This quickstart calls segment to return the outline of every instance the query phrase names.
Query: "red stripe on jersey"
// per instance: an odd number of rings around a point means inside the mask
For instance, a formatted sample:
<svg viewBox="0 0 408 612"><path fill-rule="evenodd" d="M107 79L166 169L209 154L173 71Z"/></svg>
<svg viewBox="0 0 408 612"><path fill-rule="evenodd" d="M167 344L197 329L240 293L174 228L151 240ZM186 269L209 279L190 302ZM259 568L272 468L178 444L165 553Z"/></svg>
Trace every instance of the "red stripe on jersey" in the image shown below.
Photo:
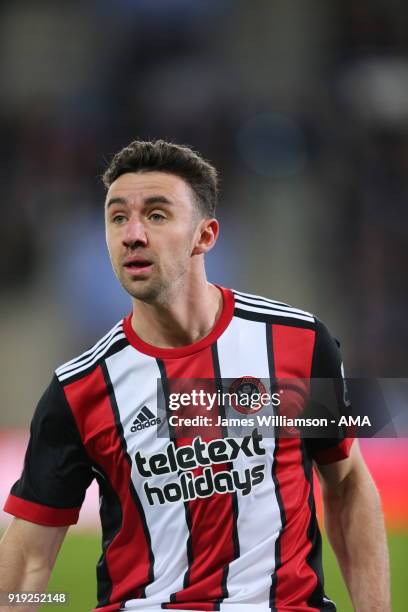
<svg viewBox="0 0 408 612"><path fill-rule="evenodd" d="M179 608L179 609L216 610L218 601L225 597L225 587L223 583L226 569L234 557L234 521L233 498L231 494L214 493L211 497L203 499L198 498L187 503L190 519L191 559L185 588L172 595L172 603L163 604L166 609ZM183 378L199 379L197 378L214 379L215 375L211 346L196 354L176 359L167 359L163 361L170 391L174 389L174 379ZM205 432L201 427L201 436L203 440L222 438L222 431L213 426L206 437ZM175 440L177 446L191 444L192 438L183 437ZM224 464L212 465L213 472L228 470L228 466ZM202 468L198 468L194 471L194 477L202 474ZM211 391L216 391L215 380ZM206 413L215 417L214 411ZM206 390L210 391L207 383Z"/></svg>
<svg viewBox="0 0 408 612"><path fill-rule="evenodd" d="M56 527L69 525L77 523L79 516L80 508L64 509L66 508L59 509L46 506L34 502L28 501L10 494L7 499L6 503L3 510L19 518L42 525Z"/></svg>
<svg viewBox="0 0 408 612"><path fill-rule="evenodd" d="M305 475L302 460L301 440L297 437L289 438L280 437L275 457L276 465L276 475L283 507L285 520L279 539L279 557L275 575L274 606L278 609L295 606L297 611L315 609L308 606L307 601L317 585L317 576L307 562L307 556L311 549L311 544L307 536L311 513L308 503L310 484ZM287 384L283 386L285 390L281 397L280 412L289 416L295 416L302 407L304 394L308 392L308 381L298 379L310 379L315 334L313 330L292 327L281 325L272 325L272 342L276 377L278 385L280 380L294 379L292 391Z"/></svg>
<svg viewBox="0 0 408 612"><path fill-rule="evenodd" d="M150 563L149 558L149 548L141 516L131 492L131 469L122 448L107 387L102 369L98 367L87 376L65 386L64 390L79 430L84 446L92 460L103 469L120 500L123 518L121 527L106 550L106 561L112 584L111 600L117 601L140 596L143 587L149 580ZM129 555L133 555L133 560L129 561Z"/></svg>

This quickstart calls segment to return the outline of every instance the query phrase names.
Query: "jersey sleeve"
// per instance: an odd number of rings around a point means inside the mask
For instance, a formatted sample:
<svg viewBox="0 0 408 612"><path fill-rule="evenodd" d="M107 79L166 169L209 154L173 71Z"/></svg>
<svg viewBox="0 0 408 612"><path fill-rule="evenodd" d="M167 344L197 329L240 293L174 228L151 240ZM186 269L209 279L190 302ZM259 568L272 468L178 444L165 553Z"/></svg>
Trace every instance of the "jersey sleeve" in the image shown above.
<svg viewBox="0 0 408 612"><path fill-rule="evenodd" d="M309 438L305 440L307 446L313 459L320 464L327 464L348 458L354 438L348 436L346 427L337 425L340 417L350 413L350 403L348 399L346 382L344 378L344 371L339 342L333 338L325 325L316 318L316 336L313 355L309 409L314 416L326 417L329 423L328 433L325 437ZM333 419L335 424L330 424Z"/></svg>
<svg viewBox="0 0 408 612"><path fill-rule="evenodd" d="M24 461L24 466L20 479L13 485L4 507L5 511L15 516L37 524L52 526L61 526L73 524L77 522L86 491L93 478L91 462L84 448L74 419L62 388L56 376L39 401L32 420L30 430L30 438Z"/></svg>

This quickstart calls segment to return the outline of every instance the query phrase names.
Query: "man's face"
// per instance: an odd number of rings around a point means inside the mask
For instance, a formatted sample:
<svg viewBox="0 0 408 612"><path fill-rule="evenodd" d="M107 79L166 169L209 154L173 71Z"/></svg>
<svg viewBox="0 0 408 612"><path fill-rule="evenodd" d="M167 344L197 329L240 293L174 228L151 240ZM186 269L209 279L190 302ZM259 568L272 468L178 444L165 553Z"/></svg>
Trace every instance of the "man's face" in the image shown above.
<svg viewBox="0 0 408 612"><path fill-rule="evenodd" d="M170 290L178 287L184 276L188 274L192 265L192 252L199 220L192 191L187 183L179 177L172 174L154 171L141 173L127 173L122 175L112 183L107 193L105 209L106 233L107 244L114 271L125 290L133 297L144 301L151 302L162 296L170 294Z"/></svg>

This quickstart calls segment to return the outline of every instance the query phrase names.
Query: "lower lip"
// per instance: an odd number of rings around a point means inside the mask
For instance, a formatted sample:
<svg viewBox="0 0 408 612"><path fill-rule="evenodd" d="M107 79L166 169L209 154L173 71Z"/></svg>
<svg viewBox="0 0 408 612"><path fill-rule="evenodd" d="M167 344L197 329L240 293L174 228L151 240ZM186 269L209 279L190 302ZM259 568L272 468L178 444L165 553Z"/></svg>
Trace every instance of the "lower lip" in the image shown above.
<svg viewBox="0 0 408 612"><path fill-rule="evenodd" d="M125 266L126 269L131 276L135 277L139 277L145 275L151 270L152 266L152 264L148 264L150 265L135 267L137 266Z"/></svg>

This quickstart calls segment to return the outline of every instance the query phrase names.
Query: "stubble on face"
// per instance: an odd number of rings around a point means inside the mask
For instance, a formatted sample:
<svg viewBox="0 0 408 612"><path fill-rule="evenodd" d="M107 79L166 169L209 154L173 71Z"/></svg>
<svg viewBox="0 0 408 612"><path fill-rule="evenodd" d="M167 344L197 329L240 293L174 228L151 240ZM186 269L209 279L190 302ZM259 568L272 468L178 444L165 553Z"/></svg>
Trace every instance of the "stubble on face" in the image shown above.
<svg viewBox="0 0 408 612"><path fill-rule="evenodd" d="M175 255L173 252L171 260L163 262L163 267L159 261L153 261L154 269L149 278L133 280L129 279L122 266L118 267L114 266L115 273L124 290L133 298L150 304L155 303L159 303L165 305L169 304L177 293L182 291L189 268L191 256L189 245ZM149 254L143 252L144 257ZM190 237L192 238L193 231Z"/></svg>

